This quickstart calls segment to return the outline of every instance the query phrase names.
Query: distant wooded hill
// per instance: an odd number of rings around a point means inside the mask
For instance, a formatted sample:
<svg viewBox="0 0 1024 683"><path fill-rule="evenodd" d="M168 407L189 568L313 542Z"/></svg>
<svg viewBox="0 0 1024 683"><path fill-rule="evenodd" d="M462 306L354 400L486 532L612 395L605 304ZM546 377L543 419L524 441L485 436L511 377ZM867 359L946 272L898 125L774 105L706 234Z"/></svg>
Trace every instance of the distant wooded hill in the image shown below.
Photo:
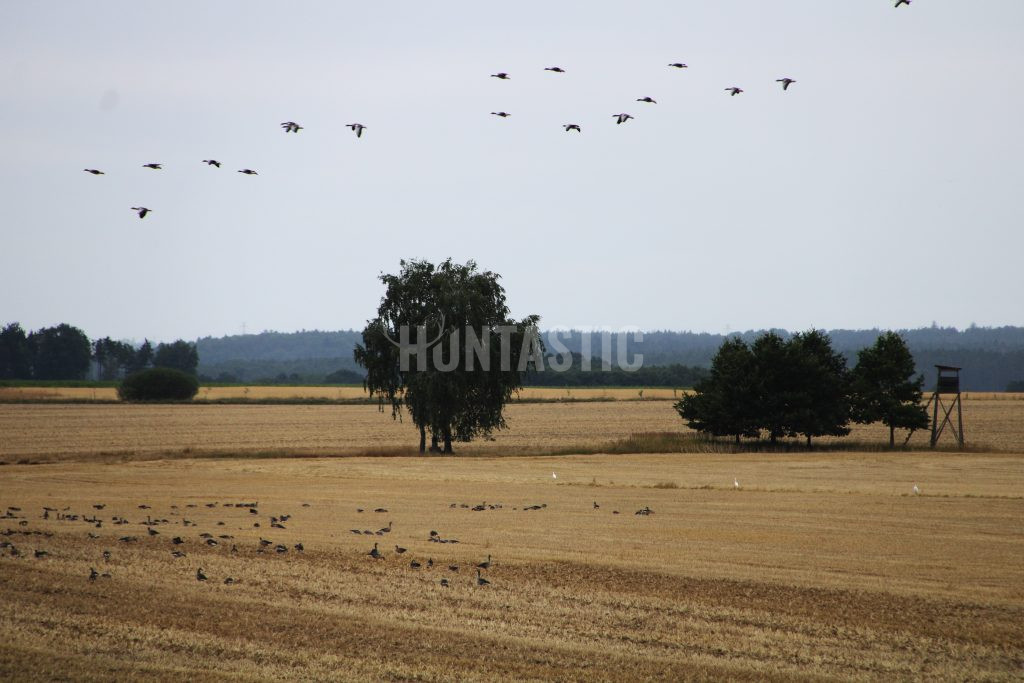
<svg viewBox="0 0 1024 683"><path fill-rule="evenodd" d="M352 350L362 337L356 330L339 331L304 331L292 333L266 332L259 334L201 338L197 342L200 376L223 381L324 382L328 375L335 373L330 382L361 382L362 371L353 361ZM926 376L926 390L934 386L934 364L962 366L962 388L972 391L1003 391L1012 382L1024 381L1024 327L995 328L972 327L965 329L934 327L900 331L914 355L918 371ZM639 345L630 338L627 348L631 360L633 353L643 353L645 367L674 365L707 368L714 354L727 335L689 332L655 331L645 333ZM881 330L830 330L829 334L834 348L854 363L857 351L874 343ZM561 333L560 341L571 352L598 358L602 346L600 333L590 334L590 354L583 352L583 334L575 332ZM753 330L734 334L750 342L764 331ZM610 335L613 360L618 342L617 335ZM543 334L549 352L555 349L548 332ZM554 377L544 377L543 384L560 384ZM783 330L774 330L787 339L790 333ZM600 362L594 362L595 371L600 368Z"/></svg>

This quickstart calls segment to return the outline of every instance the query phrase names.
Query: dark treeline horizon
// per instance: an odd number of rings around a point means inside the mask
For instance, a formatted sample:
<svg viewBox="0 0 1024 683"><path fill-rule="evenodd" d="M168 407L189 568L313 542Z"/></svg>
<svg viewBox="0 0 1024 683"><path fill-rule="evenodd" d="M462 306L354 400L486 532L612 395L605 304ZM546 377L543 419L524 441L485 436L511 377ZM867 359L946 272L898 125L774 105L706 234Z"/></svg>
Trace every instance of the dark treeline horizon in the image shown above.
<svg viewBox="0 0 1024 683"><path fill-rule="evenodd" d="M285 375L298 379L313 379L337 370L359 371L352 357L352 350L361 340L360 332L353 330L328 331L306 330L297 332L267 331L255 334L202 337L196 341L200 359L199 374L211 377L229 375L241 381ZM993 327L972 326L964 329L935 326L894 330L903 336L914 357L917 371L925 376L926 391L934 385L935 364L962 366L962 388L971 391L1004 391L1011 382L1024 380L1024 327L1011 326ZM772 331L787 340L796 332L776 328L772 330L750 330L725 334L717 333L660 330L643 332L643 342L637 343L629 336L627 346L630 357L637 352L644 355L644 367L673 365L707 368L724 339L738 337L749 343L765 332ZM835 348L852 365L858 351L873 344L884 329L844 329L824 330ZM559 331L559 341L572 353L583 354L583 334L580 330ZM590 357L601 357L601 332L586 332L591 336ZM551 343L551 330L542 333L549 354L559 349ZM617 333L609 333L613 360L618 342Z"/></svg>

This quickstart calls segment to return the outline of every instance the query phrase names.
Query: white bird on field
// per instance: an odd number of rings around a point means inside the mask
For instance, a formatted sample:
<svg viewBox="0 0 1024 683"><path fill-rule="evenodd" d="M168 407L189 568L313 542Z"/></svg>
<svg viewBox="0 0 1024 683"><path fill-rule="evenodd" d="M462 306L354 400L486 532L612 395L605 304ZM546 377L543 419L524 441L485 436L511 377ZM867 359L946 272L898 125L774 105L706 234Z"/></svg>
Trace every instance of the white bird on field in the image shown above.
<svg viewBox="0 0 1024 683"><path fill-rule="evenodd" d="M913 491L914 495L920 495L921 492L919 487L915 484L913 487Z"/></svg>
<svg viewBox="0 0 1024 683"><path fill-rule="evenodd" d="M734 488L737 489L737 490L741 488L740 484L738 481L738 479L734 478Z"/></svg>
<svg viewBox="0 0 1024 683"><path fill-rule="evenodd" d="M553 479L557 479L557 474L554 472L552 472L552 477Z"/></svg>

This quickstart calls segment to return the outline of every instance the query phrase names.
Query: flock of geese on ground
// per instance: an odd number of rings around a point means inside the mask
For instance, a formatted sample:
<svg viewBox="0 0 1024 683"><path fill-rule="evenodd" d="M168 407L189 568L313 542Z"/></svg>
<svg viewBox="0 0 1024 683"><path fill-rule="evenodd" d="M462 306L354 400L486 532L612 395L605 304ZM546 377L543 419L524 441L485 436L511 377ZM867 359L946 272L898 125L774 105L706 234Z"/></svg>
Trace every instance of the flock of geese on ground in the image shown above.
<svg viewBox="0 0 1024 683"><path fill-rule="evenodd" d="M188 517L188 509L198 508L200 504L190 503L184 506L170 505L171 515L180 519L159 518L147 512L144 519L132 522L122 515L99 516L106 507L106 503L94 503L89 514L73 512L71 507L59 508L44 507L40 519L51 522L87 524L92 528L135 526L145 528L144 534L154 543L162 543L156 538L171 533L158 530L169 526L196 527L200 524ZM54 532L27 528L31 523L20 507L8 505L0 520L15 521L20 529L7 528L0 533L0 556L21 557L27 556L10 538L14 536L51 538ZM203 532L197 534L197 539L187 539L182 535L171 536L167 542L169 554L175 559L188 558L185 548L190 544L211 550L220 548L231 554L240 553L233 534ZM232 525L251 522L251 529L261 529L266 522L271 529L285 530L293 517L289 514L278 514L261 520L258 502L228 503L211 502L203 504L210 509L230 508L247 511L247 517L233 520ZM260 537L255 550L256 554L271 553L281 555L293 552L303 553L306 549L301 541L287 544ZM409 568L413 570L432 570L435 566L434 557L413 558L408 548L394 543L393 556L409 560ZM494 560L489 553L486 560L473 564L476 586L487 586L492 582L482 574L494 566ZM452 502L448 508L478 512L508 509L506 505L484 502L474 505ZM351 534L384 537L393 532L393 520L378 529L350 528ZM104 538L90 530L87 538L94 540L111 540L116 536L117 542L127 545L139 544L142 538L131 533ZM448 576L461 572L460 564L446 564L447 574L437 583L444 588L452 587L454 579ZM443 536L436 530L430 530L426 541L439 544L459 544L459 539ZM387 556L378 540L365 555L382 562ZM112 578L111 572L90 567L88 581ZM195 569L195 581L209 582L212 578L201 565ZM538 511L548 509L545 503L510 508L525 511ZM114 554L108 547L99 554L104 566L109 564ZM50 557L50 551L36 547L31 554L35 559ZM220 579L226 586L241 583L235 577L227 576ZM650 516L654 511L646 506L634 512L640 516ZM373 508L373 513L384 514L389 512L386 507ZM148 512L152 507L141 503L136 509ZM226 527L228 522L216 521L215 526ZM600 510L600 503L593 501L593 510ZM356 508L356 514L366 512L365 508ZM302 503L303 508L311 507L309 503Z"/></svg>

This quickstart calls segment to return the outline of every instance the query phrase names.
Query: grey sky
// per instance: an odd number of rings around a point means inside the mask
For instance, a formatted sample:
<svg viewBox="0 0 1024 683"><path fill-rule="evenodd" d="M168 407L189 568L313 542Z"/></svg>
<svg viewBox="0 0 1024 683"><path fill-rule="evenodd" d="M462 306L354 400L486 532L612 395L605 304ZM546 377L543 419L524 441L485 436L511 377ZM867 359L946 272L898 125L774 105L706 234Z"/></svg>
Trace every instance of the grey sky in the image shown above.
<svg viewBox="0 0 1024 683"><path fill-rule="evenodd" d="M170 339L253 331L360 327L379 302L379 272L396 272L400 258L469 259L502 274L514 316L539 313L545 326L708 330L831 327L1024 324L1021 281L1024 93L1024 1L919 0L895 10L891 0L754 0L623 2L187 2L132 2L2 3L0 12L0 322L18 320L28 329L68 321L95 337ZM296 136L278 128L287 119L306 127ZM355 121L368 126L360 140L344 125ZM798 80L785 94L774 80L785 76ZM129 208L141 204L154 211L141 221ZM636 119L616 126L612 114L630 112ZM583 134L563 132L565 123L582 124ZM162 172L140 168L151 161L166 164ZM209 157L223 161L221 170L200 163ZM734 84L746 91L734 98L723 90Z"/></svg>

